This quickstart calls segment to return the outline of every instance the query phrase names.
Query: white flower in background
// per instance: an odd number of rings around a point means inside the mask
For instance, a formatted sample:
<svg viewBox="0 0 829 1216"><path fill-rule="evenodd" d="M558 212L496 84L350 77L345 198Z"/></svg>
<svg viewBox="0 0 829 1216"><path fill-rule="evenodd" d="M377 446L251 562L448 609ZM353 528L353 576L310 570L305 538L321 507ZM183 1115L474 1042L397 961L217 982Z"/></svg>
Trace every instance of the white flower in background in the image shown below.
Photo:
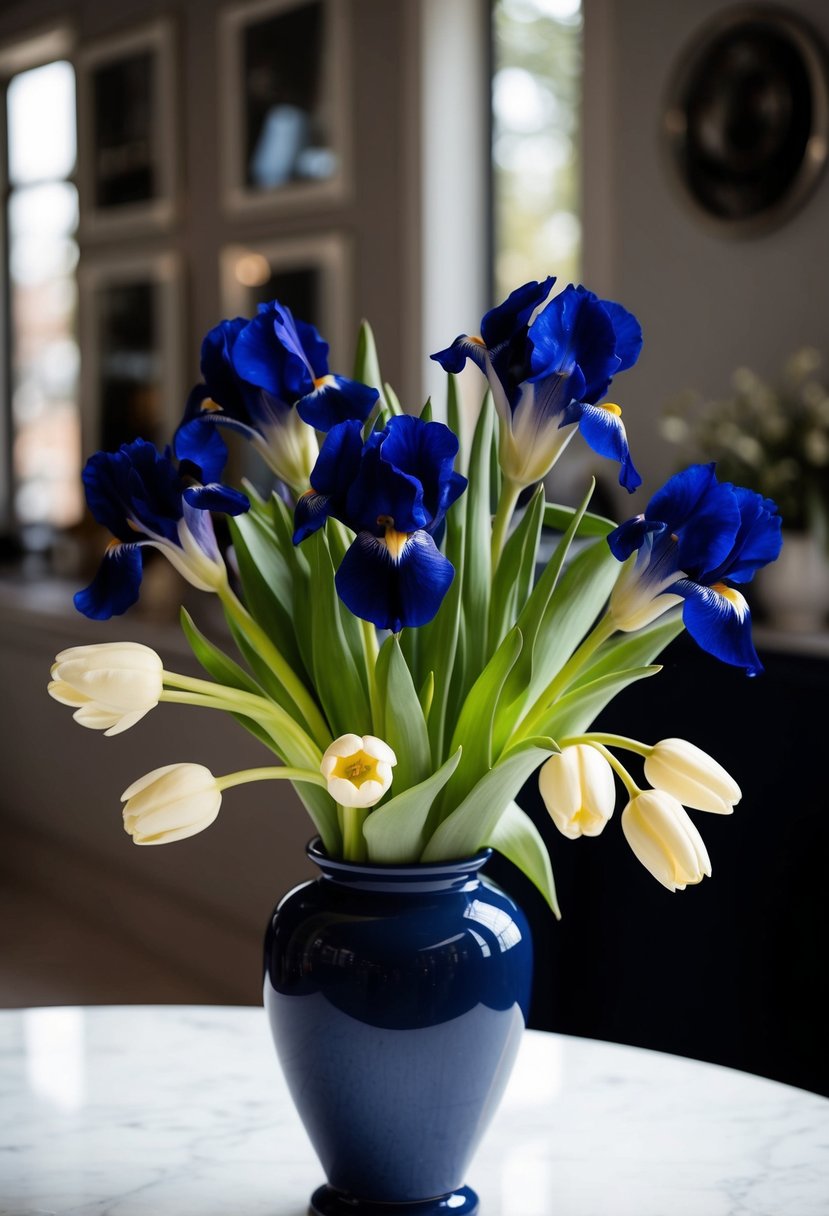
<svg viewBox="0 0 829 1216"><path fill-rule="evenodd" d="M135 782L122 794L124 827L135 843L141 845L162 844L192 836L210 826L217 817L221 804L222 796L217 780L207 767L192 763L178 763L155 769Z"/></svg>
<svg viewBox="0 0 829 1216"><path fill-rule="evenodd" d="M729 773L713 758L690 742L675 737L659 741L645 760L644 767L645 774L651 785L672 795L687 807L720 814L730 814L741 797L741 790Z"/></svg>
<svg viewBox="0 0 829 1216"><path fill-rule="evenodd" d="M110 737L129 728L159 703L163 685L163 667L161 657L149 647L134 642L114 642L69 648L59 653L51 670L52 679L47 690L54 699L76 709L73 718L85 727L102 730Z"/></svg>
<svg viewBox="0 0 829 1216"><path fill-rule="evenodd" d="M392 783L392 767L398 762L395 753L383 740L371 735L346 734L336 739L326 750L322 758L320 769L327 782L329 794L342 806L364 808L373 806L381 799Z"/></svg>
<svg viewBox="0 0 829 1216"><path fill-rule="evenodd" d="M598 836L614 812L616 796L614 777L610 764L594 747L584 744L568 746L546 761L539 772L539 790L547 809L560 833L572 839L582 836Z"/></svg>
<svg viewBox="0 0 829 1216"><path fill-rule="evenodd" d="M630 800L621 815L622 828L629 845L638 859L662 885L671 891L682 890L689 884L699 883L703 877L711 875L711 863L705 846L699 833L681 803L669 793L656 789L642 791Z"/></svg>

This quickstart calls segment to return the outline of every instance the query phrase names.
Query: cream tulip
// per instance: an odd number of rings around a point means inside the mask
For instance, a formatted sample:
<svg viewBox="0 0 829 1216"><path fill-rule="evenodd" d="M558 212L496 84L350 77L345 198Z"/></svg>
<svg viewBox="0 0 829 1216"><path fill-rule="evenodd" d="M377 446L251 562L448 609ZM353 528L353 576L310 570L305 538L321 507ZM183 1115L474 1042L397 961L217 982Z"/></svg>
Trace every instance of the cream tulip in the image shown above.
<svg viewBox="0 0 829 1216"><path fill-rule="evenodd" d="M647 779L653 787L671 794L687 807L720 814L730 814L741 797L741 790L735 781L721 765L705 752L688 741L677 738L668 738L658 742L645 760L644 769Z"/></svg>
<svg viewBox="0 0 829 1216"><path fill-rule="evenodd" d="M217 818L223 797L216 779L207 767L192 763L178 763L157 768L136 781L122 794L124 827L135 843L141 845L153 845L167 843L194 835L208 827Z"/></svg>
<svg viewBox="0 0 829 1216"><path fill-rule="evenodd" d="M383 740L371 735L359 736L350 733L339 737L327 748L322 758L320 769L327 782L328 791L339 804L346 807L367 808L378 803L391 785L393 776L391 769L398 762L395 753Z"/></svg>
<svg viewBox="0 0 829 1216"><path fill-rule="evenodd" d="M561 833L572 840L580 836L598 836L614 812L616 796L614 777L610 764L596 748L585 744L578 744L566 747L546 761L539 772L539 789L547 810Z"/></svg>
<svg viewBox="0 0 829 1216"><path fill-rule="evenodd" d="M703 877L711 875L711 862L700 835L681 803L672 795L662 790L651 789L642 791L633 797L623 811L621 818L624 835L637 858L656 879L670 891L683 890L689 884L699 883Z"/></svg>
<svg viewBox="0 0 829 1216"><path fill-rule="evenodd" d="M52 667L48 692L57 701L76 709L73 718L87 728L102 730L109 736L120 733L133 725L159 703L163 685L163 665L160 656L149 647L134 642L114 642L69 648L59 653Z"/></svg>

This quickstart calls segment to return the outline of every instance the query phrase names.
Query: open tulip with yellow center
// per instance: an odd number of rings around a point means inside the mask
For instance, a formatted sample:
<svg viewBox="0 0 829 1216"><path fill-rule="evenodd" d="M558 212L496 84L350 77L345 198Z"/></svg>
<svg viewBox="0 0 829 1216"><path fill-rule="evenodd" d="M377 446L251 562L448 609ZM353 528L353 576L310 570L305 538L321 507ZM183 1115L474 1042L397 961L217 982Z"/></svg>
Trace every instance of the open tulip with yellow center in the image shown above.
<svg viewBox="0 0 829 1216"><path fill-rule="evenodd" d="M326 750L322 758L320 770L326 779L329 793L341 806L353 808L367 808L375 805L391 786L393 775L391 769L398 762L395 753L383 740L371 735L358 736L350 733L339 737Z"/></svg>

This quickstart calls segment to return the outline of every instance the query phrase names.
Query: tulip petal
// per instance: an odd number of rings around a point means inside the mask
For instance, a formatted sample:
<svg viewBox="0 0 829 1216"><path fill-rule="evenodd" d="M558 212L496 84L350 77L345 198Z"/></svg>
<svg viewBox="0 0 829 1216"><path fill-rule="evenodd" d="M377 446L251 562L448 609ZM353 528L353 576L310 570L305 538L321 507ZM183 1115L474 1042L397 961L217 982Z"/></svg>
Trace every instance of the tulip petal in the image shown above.
<svg viewBox="0 0 829 1216"><path fill-rule="evenodd" d="M419 530L407 536L396 557L392 556L384 539L375 537L370 532L360 532L346 553L335 576L336 587L340 598L355 615L396 633L404 627L415 627L428 623L435 616L454 577L454 567L440 552L427 532Z"/></svg>

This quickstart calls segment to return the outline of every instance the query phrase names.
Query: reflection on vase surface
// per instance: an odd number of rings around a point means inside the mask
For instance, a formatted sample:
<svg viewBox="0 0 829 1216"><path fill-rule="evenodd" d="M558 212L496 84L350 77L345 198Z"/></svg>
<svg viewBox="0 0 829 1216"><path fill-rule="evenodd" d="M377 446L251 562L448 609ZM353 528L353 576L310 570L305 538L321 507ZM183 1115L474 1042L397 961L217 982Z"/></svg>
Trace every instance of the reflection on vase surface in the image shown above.
<svg viewBox="0 0 829 1216"><path fill-rule="evenodd" d="M277 908L266 937L264 997L278 1053L295 1102L332 1187L365 1202L408 1203L444 1195L460 1187L471 1156L500 1099L514 1060L527 1017L533 950L525 917L506 895L478 873L488 854L469 861L422 866L375 867L330 862L314 849L309 854L320 866L324 876L291 892Z"/></svg>

